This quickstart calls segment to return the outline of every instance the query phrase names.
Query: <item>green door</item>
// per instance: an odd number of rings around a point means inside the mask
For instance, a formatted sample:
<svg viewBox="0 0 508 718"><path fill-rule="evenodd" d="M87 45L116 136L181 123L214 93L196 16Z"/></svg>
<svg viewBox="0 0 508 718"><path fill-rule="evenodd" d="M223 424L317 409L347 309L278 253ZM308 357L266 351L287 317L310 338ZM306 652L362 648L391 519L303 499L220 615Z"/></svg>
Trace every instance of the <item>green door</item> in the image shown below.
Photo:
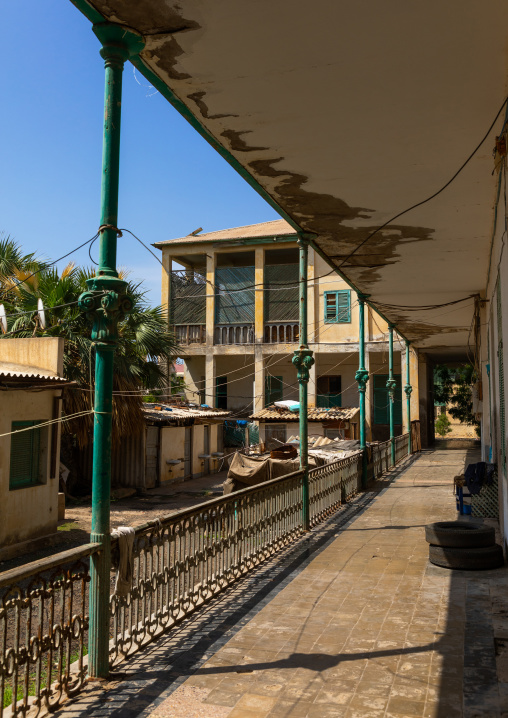
<svg viewBox="0 0 508 718"><path fill-rule="evenodd" d="M374 424L380 424L389 425L389 397L386 382L389 375L374 375L373 404ZM394 402L394 425L402 425L402 390L401 375L394 374L394 378L396 382Z"/></svg>

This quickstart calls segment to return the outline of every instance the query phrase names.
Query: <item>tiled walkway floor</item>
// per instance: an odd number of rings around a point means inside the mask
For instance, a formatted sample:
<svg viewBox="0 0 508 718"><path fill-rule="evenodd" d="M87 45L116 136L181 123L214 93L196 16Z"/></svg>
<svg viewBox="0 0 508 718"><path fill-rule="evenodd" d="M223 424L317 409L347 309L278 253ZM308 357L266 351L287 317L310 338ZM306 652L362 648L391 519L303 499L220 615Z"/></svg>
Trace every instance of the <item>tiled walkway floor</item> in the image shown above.
<svg viewBox="0 0 508 718"><path fill-rule="evenodd" d="M251 609L251 616L238 631L238 623L230 617L221 635L227 631L232 638L202 652L205 658L194 673L180 640L177 662L162 642L136 661L126 662L127 680L111 684L99 699L93 691L59 713L67 718L89 715L98 716L168 718L293 718L387 718L392 717L491 718L508 715L507 667L508 647L508 570L480 572L449 571L429 565L423 525L432 521L456 518L451 478L463 467L465 451L439 451L423 453L380 492L370 496L370 504L351 519L347 528L323 537L321 551L307 555L304 568L292 573L284 588ZM217 629L214 619L221 610L219 605L211 615L210 631Z"/></svg>

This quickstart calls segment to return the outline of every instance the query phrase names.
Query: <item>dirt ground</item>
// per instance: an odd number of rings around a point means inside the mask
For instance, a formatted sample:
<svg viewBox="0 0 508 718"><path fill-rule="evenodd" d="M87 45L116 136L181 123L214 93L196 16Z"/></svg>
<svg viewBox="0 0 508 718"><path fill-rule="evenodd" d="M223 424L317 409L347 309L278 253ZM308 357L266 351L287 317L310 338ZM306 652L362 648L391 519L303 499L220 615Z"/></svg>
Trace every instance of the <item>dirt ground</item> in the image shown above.
<svg viewBox="0 0 508 718"><path fill-rule="evenodd" d="M226 480L227 470L219 473L201 478L178 482L152 489L141 495L121 496L126 490L113 491L111 505L111 529L121 526L136 527L148 521L175 513L176 511L191 507L222 495L222 484ZM91 527L91 496L77 501L67 500L65 520L59 522L57 533L52 539L51 543L38 550L0 563L0 572L6 571L24 564L41 559L56 553L88 543Z"/></svg>

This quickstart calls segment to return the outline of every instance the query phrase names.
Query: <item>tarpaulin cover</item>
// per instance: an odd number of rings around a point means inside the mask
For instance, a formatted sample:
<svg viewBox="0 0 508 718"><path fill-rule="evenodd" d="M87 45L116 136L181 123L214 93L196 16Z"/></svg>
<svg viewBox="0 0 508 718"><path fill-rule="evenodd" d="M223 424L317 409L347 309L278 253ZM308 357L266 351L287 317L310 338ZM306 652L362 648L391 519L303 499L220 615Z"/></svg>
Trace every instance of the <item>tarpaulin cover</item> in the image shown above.
<svg viewBox="0 0 508 718"><path fill-rule="evenodd" d="M226 494L246 488L298 471L300 467L299 463L299 459L289 460L282 460L267 458L248 457L238 452L233 457L229 468L228 477L223 485L223 493ZM309 457L309 467L313 468L318 465L314 458Z"/></svg>

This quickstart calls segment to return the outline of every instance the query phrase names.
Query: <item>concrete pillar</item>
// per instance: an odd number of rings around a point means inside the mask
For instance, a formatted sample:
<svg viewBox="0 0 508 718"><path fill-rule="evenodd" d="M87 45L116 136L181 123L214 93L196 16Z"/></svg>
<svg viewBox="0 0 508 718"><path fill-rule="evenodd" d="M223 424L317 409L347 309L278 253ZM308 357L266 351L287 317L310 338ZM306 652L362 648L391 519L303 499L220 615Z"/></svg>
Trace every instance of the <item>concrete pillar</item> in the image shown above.
<svg viewBox="0 0 508 718"><path fill-rule="evenodd" d="M264 407L264 385L265 381L264 360L262 349L262 345L255 345L254 350L255 365L254 366L254 396L253 409L254 413L261 411Z"/></svg>
<svg viewBox="0 0 508 718"><path fill-rule="evenodd" d="M315 339L316 321L316 292L314 284L315 270L315 252L313 248L309 246L308 251L308 286L307 313L308 339L309 343L317 342L317 336ZM310 403L311 397L311 386L309 382L308 390L309 394L308 395L309 406L315 406L315 403L311 405ZM315 380L315 364L314 367L314 373L311 372L311 382L313 374Z"/></svg>
<svg viewBox="0 0 508 718"><path fill-rule="evenodd" d="M167 322L168 328L171 328L170 303L171 295L171 275L173 262L172 258L167 251L163 250L162 253L162 270L161 293L161 302L163 315L165 316ZM169 394L170 390L171 362L167 361L165 364L166 382L166 388Z"/></svg>
<svg viewBox="0 0 508 718"><path fill-rule="evenodd" d="M264 289L263 285L264 281L264 248L255 248L255 317L254 326L255 344L261 344L264 342Z"/></svg>
<svg viewBox="0 0 508 718"><path fill-rule="evenodd" d="M212 348L207 348L205 359L205 403L212 407L215 407L216 372L216 363Z"/></svg>
<svg viewBox="0 0 508 718"><path fill-rule="evenodd" d="M365 367L369 374L369 380L366 386L366 438L368 442L372 442L373 438L372 429L373 431L373 389L374 383L373 378L371 375L371 369L370 352L368 344L366 342L365 353ZM370 309L368 309L369 313Z"/></svg>
<svg viewBox="0 0 508 718"><path fill-rule="evenodd" d="M419 419L419 390L418 385L419 381L418 362L418 352L410 345L410 383L412 388L410 405L411 421ZM405 349L401 349L401 369L402 387L406 382L406 354ZM406 433L407 421L407 405L406 396L403 389L402 405L403 427L403 433Z"/></svg>
<svg viewBox="0 0 508 718"><path fill-rule="evenodd" d="M318 355L315 354L315 363L310 367L309 372L308 395L308 408L316 408L316 394L317 392L316 385L317 369Z"/></svg>
<svg viewBox="0 0 508 718"><path fill-rule="evenodd" d="M206 288L206 343L207 347L212 347L214 343L215 308L215 279L216 253L212 250L207 250L206 265L206 277L207 281Z"/></svg>
<svg viewBox="0 0 508 718"><path fill-rule="evenodd" d="M161 293L161 301L163 312L167 319L168 325L169 327L170 318L169 309L170 303L171 287L172 258L167 251L162 250L162 270Z"/></svg>

